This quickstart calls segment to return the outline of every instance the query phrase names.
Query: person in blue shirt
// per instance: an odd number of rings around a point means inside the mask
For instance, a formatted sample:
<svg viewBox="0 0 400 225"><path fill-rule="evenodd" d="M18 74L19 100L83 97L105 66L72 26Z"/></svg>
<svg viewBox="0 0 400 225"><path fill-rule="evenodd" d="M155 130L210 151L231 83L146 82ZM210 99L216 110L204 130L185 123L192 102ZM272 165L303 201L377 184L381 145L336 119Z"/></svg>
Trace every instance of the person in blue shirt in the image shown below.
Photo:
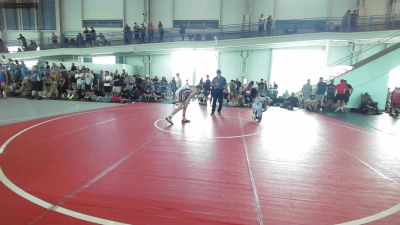
<svg viewBox="0 0 400 225"><path fill-rule="evenodd" d="M217 76L212 80L212 84L213 90L212 95L213 100L212 105L212 110L211 115L214 115L216 107L216 102L218 101L219 106L218 107L218 114L221 115L222 106L223 100L223 93L227 83L226 84L226 80L221 74L221 70L218 69L216 73L217 73Z"/></svg>
<svg viewBox="0 0 400 225"><path fill-rule="evenodd" d="M320 79L318 83L317 82L317 87L315 95L315 99L319 101L319 107L322 108L324 107L324 102L325 96L327 89L328 85L324 82L322 77L320 77Z"/></svg>

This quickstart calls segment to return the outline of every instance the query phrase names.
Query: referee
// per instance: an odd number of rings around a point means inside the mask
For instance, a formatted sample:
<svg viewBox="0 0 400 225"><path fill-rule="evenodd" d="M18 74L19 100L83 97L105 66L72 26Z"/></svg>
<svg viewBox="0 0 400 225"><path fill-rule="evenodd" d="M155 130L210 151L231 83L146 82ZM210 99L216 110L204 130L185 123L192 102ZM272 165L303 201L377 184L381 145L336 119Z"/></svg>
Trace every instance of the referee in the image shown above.
<svg viewBox="0 0 400 225"><path fill-rule="evenodd" d="M221 75L221 70L217 69L219 70L216 71L217 75L212 81L213 93L212 92L213 96L212 110L211 115L214 115L216 107L216 105L217 99L219 104L218 111L218 115L221 115L221 112L223 100L223 92L225 88L226 84L226 79L222 76Z"/></svg>

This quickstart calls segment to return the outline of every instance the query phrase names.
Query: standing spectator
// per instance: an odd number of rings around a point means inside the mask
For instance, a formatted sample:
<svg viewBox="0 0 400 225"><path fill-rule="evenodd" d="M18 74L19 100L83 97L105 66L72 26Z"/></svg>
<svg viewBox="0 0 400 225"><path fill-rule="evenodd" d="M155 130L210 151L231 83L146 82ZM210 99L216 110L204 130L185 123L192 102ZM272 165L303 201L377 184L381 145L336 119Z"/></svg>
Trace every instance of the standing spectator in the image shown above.
<svg viewBox="0 0 400 225"><path fill-rule="evenodd" d="M303 103L309 99L311 94L312 94L312 87L310 83L310 79L307 79L307 83L303 85L302 91L303 99Z"/></svg>
<svg viewBox="0 0 400 225"><path fill-rule="evenodd" d="M43 85L43 75L39 70L36 64L35 66L33 66L31 75L32 91L32 97L33 99L36 95L37 93L37 99L40 100L42 99Z"/></svg>
<svg viewBox="0 0 400 225"><path fill-rule="evenodd" d="M177 80L176 84L178 85L176 85L178 90L180 88L182 87L182 81L180 77L179 73L176 73Z"/></svg>
<svg viewBox="0 0 400 225"><path fill-rule="evenodd" d="M320 79L318 83L317 82L317 86L315 98L319 103L319 107L322 109L324 106L325 92L326 94L327 88L327 84L323 81L323 77L320 77Z"/></svg>
<svg viewBox="0 0 400 225"><path fill-rule="evenodd" d="M53 45L56 46L57 44L58 38L56 34L54 33L56 32L52 32L51 38L52 40Z"/></svg>
<svg viewBox="0 0 400 225"><path fill-rule="evenodd" d="M214 115L216 107L216 105L217 99L219 104L218 111L217 111L220 116L221 114L223 99L223 92L226 86L226 80L221 74L221 70L217 69L219 70L216 71L217 75L212 81L212 85L214 89L213 97L212 110L211 115Z"/></svg>
<svg viewBox="0 0 400 225"><path fill-rule="evenodd" d="M1 96L0 98L4 98L3 99L7 98L7 88L9 80L8 79L7 73L3 67L4 66L0 64L0 85L1 93L0 91Z"/></svg>
<svg viewBox="0 0 400 225"><path fill-rule="evenodd" d="M135 21L133 28L134 32L134 39L138 40L140 37L140 28Z"/></svg>
<svg viewBox="0 0 400 225"><path fill-rule="evenodd" d="M111 83L113 78L112 77L107 70L106 72L105 70L104 81L104 89L106 96L110 96L110 94L112 91L112 85Z"/></svg>
<svg viewBox="0 0 400 225"><path fill-rule="evenodd" d="M242 83L240 82L238 78L237 78L235 82L236 84L236 90L238 94L241 90Z"/></svg>
<svg viewBox="0 0 400 225"><path fill-rule="evenodd" d="M90 33L91 39L91 45L94 46L95 46L97 39L97 35L95 30L94 27L91 27Z"/></svg>
<svg viewBox="0 0 400 225"><path fill-rule="evenodd" d="M87 27L85 27L85 29L83 33L84 33L85 37L86 47L90 45L91 43L91 34Z"/></svg>
<svg viewBox="0 0 400 225"><path fill-rule="evenodd" d="M209 76L207 73L206 78L206 79L203 86L204 90L204 95L206 99L207 102L207 100L211 90L211 82L209 78Z"/></svg>
<svg viewBox="0 0 400 225"><path fill-rule="evenodd" d="M257 29L261 32L264 31L265 27L265 24L266 20L264 16L264 14L261 14L260 18L259 19L259 29Z"/></svg>
<svg viewBox="0 0 400 225"><path fill-rule="evenodd" d="M158 22L158 27L160 38L160 42L162 42L164 37L164 30L163 25L161 21Z"/></svg>
<svg viewBox="0 0 400 225"><path fill-rule="evenodd" d="M348 87L345 81L342 79L338 85L336 85L336 91L337 109L336 108L335 112L344 112L345 103L346 97L346 89L348 89Z"/></svg>
<svg viewBox="0 0 400 225"><path fill-rule="evenodd" d="M344 32L348 31L350 24L350 22L351 10L347 10L344 16L343 15L342 24L342 31Z"/></svg>
<svg viewBox="0 0 400 225"><path fill-rule="evenodd" d="M349 83L345 80L343 81L346 83L347 87L345 90L345 98L344 102L345 100L345 104L346 106L348 102L351 95L353 91L353 89L352 85L348 84Z"/></svg>
<svg viewBox="0 0 400 225"><path fill-rule="evenodd" d="M182 42L185 38L186 29L184 23L182 22L180 26L180 28L179 32L181 36Z"/></svg>
<svg viewBox="0 0 400 225"><path fill-rule="evenodd" d="M72 63L70 71L76 71L77 69L77 68L74 63Z"/></svg>
<svg viewBox="0 0 400 225"><path fill-rule="evenodd" d="M140 37L142 42L146 41L145 40L146 32L146 28L142 22L140 29Z"/></svg>
<svg viewBox="0 0 400 225"><path fill-rule="evenodd" d="M77 47L79 48L83 47L83 45L84 41L82 33L78 33L78 34L76 38Z"/></svg>
<svg viewBox="0 0 400 225"><path fill-rule="evenodd" d="M358 17L358 10L353 10L353 11L350 15L350 31L355 31L356 29Z"/></svg>
<svg viewBox="0 0 400 225"><path fill-rule="evenodd" d="M272 28L272 17L270 14L267 19L267 23L266 28L268 32L270 32Z"/></svg>
<svg viewBox="0 0 400 225"><path fill-rule="evenodd" d="M266 88L266 84L262 78L258 84L258 89L259 89L258 91L260 96L265 96Z"/></svg>
<svg viewBox="0 0 400 225"><path fill-rule="evenodd" d="M124 31L123 29L124 35L124 43L126 44L130 44L132 38L132 34L130 26L127 23L124 27Z"/></svg>
<svg viewBox="0 0 400 225"><path fill-rule="evenodd" d="M329 110L332 110L334 106L335 102L336 85L335 87L334 82L334 80L332 80L331 79L330 84L327 85L327 93L326 106L325 108Z"/></svg>
<svg viewBox="0 0 400 225"><path fill-rule="evenodd" d="M28 46L26 38L21 34L19 34L19 38L16 38L20 41L21 41L23 48L23 50L27 50L28 48Z"/></svg>
<svg viewBox="0 0 400 225"><path fill-rule="evenodd" d="M153 42L154 36L154 27L152 23L150 21L148 24L148 38L149 42Z"/></svg>
<svg viewBox="0 0 400 225"><path fill-rule="evenodd" d="M172 94L172 99L175 99L176 97L176 91L178 88L177 89L177 84L175 78L176 77L173 77L170 82L170 87Z"/></svg>

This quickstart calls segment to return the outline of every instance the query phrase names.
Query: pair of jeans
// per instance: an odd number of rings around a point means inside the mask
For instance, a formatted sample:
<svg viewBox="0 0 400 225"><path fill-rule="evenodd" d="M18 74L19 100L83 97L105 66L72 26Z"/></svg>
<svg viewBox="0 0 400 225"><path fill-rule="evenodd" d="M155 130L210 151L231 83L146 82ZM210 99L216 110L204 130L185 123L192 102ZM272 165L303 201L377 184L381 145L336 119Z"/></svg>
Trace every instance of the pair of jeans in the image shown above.
<svg viewBox="0 0 400 225"><path fill-rule="evenodd" d="M212 109L212 113L214 113L216 108L216 102L218 101L219 104L218 109L218 113L220 113L222 108L223 100L223 89L214 89L213 92L213 98Z"/></svg>

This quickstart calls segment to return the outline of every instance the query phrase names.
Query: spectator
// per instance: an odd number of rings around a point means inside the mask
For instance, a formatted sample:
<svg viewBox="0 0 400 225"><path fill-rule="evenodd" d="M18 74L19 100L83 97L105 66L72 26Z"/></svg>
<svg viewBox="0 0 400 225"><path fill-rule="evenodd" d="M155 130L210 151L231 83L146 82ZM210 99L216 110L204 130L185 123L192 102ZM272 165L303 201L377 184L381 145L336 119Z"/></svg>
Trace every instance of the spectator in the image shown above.
<svg viewBox="0 0 400 225"><path fill-rule="evenodd" d="M161 21L158 22L158 27L160 38L160 42L162 42L164 37L164 30L163 25Z"/></svg>
<svg viewBox="0 0 400 225"><path fill-rule="evenodd" d="M348 30L350 26L350 22L351 10L347 10L347 11L343 17L342 22L342 31L344 32L348 31Z"/></svg>
<svg viewBox="0 0 400 225"><path fill-rule="evenodd" d="M51 39L54 46L57 45L58 38L56 34L54 33L56 32L52 32Z"/></svg>
<svg viewBox="0 0 400 225"><path fill-rule="evenodd" d="M33 40L30 40L30 44L29 44L28 48L24 49L27 51L36 51L38 47L37 43Z"/></svg>
<svg viewBox="0 0 400 225"><path fill-rule="evenodd" d="M396 87L392 93L391 96L390 101L391 99L390 106L390 116L397 118L399 116L400 112L400 87Z"/></svg>
<svg viewBox="0 0 400 225"><path fill-rule="evenodd" d="M353 10L353 11L350 15L350 31L355 31L356 29L357 22L358 18L358 10Z"/></svg>
<svg viewBox="0 0 400 225"><path fill-rule="evenodd" d="M373 101L371 96L368 94L370 93L366 93L361 96L361 101L359 109L361 113L362 113L370 115L372 114L377 115L381 114L379 111L378 107L378 103Z"/></svg>
<svg viewBox="0 0 400 225"><path fill-rule="evenodd" d="M349 84L348 84L346 80L343 81L346 83L347 87L345 90L345 101L344 99L346 106L349 101L349 99L353 91L353 87Z"/></svg>
<svg viewBox="0 0 400 225"><path fill-rule="evenodd" d="M334 110L335 100L336 86L334 84L334 80L332 80L331 79L330 84L327 85L327 91L326 102L325 109L330 110Z"/></svg>
<svg viewBox="0 0 400 225"><path fill-rule="evenodd" d="M338 85L336 85L336 91L337 109L336 108L335 112L344 112L345 103L346 97L346 89L348 89L348 87L345 81L345 80L342 79Z"/></svg>
<svg viewBox="0 0 400 225"><path fill-rule="evenodd" d="M94 27L89 27L91 28L90 33L90 37L91 45L94 46L95 46L95 45L97 42L97 35L95 30Z"/></svg>
<svg viewBox="0 0 400 225"><path fill-rule="evenodd" d="M140 37L142 42L145 42L146 30L146 28L142 22L140 29Z"/></svg>
<svg viewBox="0 0 400 225"><path fill-rule="evenodd" d="M267 21L266 28L268 32L270 32L272 28L272 17L270 14L267 19Z"/></svg>
<svg viewBox="0 0 400 225"><path fill-rule="evenodd" d="M286 99L282 104L281 106L282 108L286 108L292 110L293 110L295 106L296 108L298 105L298 100L294 93L291 93L291 96Z"/></svg>
<svg viewBox="0 0 400 225"><path fill-rule="evenodd" d="M152 23L150 21L148 24L148 40L149 42L153 42L154 36L154 27Z"/></svg>
<svg viewBox="0 0 400 225"><path fill-rule="evenodd" d="M133 28L134 32L134 37L137 41L140 37L140 28L135 21Z"/></svg>
<svg viewBox="0 0 400 225"><path fill-rule="evenodd" d="M240 82L238 78L237 78L235 82L236 86L236 90L238 94L241 90L242 83Z"/></svg>
<svg viewBox="0 0 400 225"><path fill-rule="evenodd" d="M176 81L174 76L170 82L170 87L172 94L172 99L176 99L176 92L178 88L177 86L177 82Z"/></svg>
<svg viewBox="0 0 400 225"><path fill-rule="evenodd" d="M267 86L263 79L262 78L258 84L257 83L258 87L258 91L260 96L266 96L266 92L267 88L266 86Z"/></svg>
<svg viewBox="0 0 400 225"><path fill-rule="evenodd" d="M259 26L258 30L261 32L263 32L265 30L265 26L266 20L264 16L264 14L261 14L260 18L259 19Z"/></svg>
<svg viewBox="0 0 400 225"><path fill-rule="evenodd" d="M101 34L100 32L99 37L99 46L102 47L108 45L108 42L102 32Z"/></svg>
<svg viewBox="0 0 400 225"><path fill-rule="evenodd" d="M323 77L320 77L320 79L318 83L317 82L317 87L315 95L315 99L319 102L319 107L322 109L324 106L325 94L327 90L327 84L323 81Z"/></svg>
<svg viewBox="0 0 400 225"><path fill-rule="evenodd" d="M39 70L38 66L36 64L32 69L31 79L32 87L32 96L30 97L34 98L36 96L38 100L40 100L42 99L43 87L43 75Z"/></svg>
<svg viewBox="0 0 400 225"><path fill-rule="evenodd" d="M124 40L125 44L130 44L132 37L132 33L131 28L127 23L124 27L124 31L123 29L124 35Z"/></svg>
<svg viewBox="0 0 400 225"><path fill-rule="evenodd" d="M315 97L314 95L310 95L310 98L306 100L304 104L305 104L305 109L310 111L314 112L318 111L319 106L319 102Z"/></svg>
<svg viewBox="0 0 400 225"><path fill-rule="evenodd" d="M83 32L85 36L85 40L86 44L85 46L87 47L87 46L91 45L92 40L91 39L91 34L87 27L85 27L85 30Z"/></svg>
<svg viewBox="0 0 400 225"><path fill-rule="evenodd" d="M211 82L209 78L209 77L208 73L206 76L206 80L203 85L204 93L204 97L206 98L206 102L207 100L211 90Z"/></svg>
<svg viewBox="0 0 400 225"><path fill-rule="evenodd" d="M78 34L76 38L77 47L79 48L83 47L83 44L84 42L82 33L78 33Z"/></svg>
<svg viewBox="0 0 400 225"><path fill-rule="evenodd" d="M236 85L235 80L231 80L230 84L229 82L229 87L228 104L230 106L238 106L238 94L236 90Z"/></svg>
<svg viewBox="0 0 400 225"><path fill-rule="evenodd" d="M310 79L307 79L307 83L303 85L302 90L303 99L303 103L309 99L311 94L312 94L312 87L310 83Z"/></svg>
<svg viewBox="0 0 400 225"><path fill-rule="evenodd" d="M182 22L180 26L180 28L179 32L181 36L182 42L185 38L186 29L184 23Z"/></svg>
<svg viewBox="0 0 400 225"><path fill-rule="evenodd" d="M70 43L68 42L70 42L68 38L69 37L65 37L65 35L62 40L62 47L67 48L68 48Z"/></svg>
<svg viewBox="0 0 400 225"><path fill-rule="evenodd" d="M16 38L20 41L21 41L23 48L23 50L26 50L28 47L27 41L25 37L21 34L19 34L19 38Z"/></svg>
<svg viewBox="0 0 400 225"><path fill-rule="evenodd" d="M106 72L105 70L104 83L104 89L106 96L110 96L110 95L112 91L112 82L113 78L112 77L107 70Z"/></svg>
<svg viewBox="0 0 400 225"><path fill-rule="evenodd" d="M176 83L177 89L181 88L182 86L182 81L179 75L179 73L176 73L177 80Z"/></svg>

